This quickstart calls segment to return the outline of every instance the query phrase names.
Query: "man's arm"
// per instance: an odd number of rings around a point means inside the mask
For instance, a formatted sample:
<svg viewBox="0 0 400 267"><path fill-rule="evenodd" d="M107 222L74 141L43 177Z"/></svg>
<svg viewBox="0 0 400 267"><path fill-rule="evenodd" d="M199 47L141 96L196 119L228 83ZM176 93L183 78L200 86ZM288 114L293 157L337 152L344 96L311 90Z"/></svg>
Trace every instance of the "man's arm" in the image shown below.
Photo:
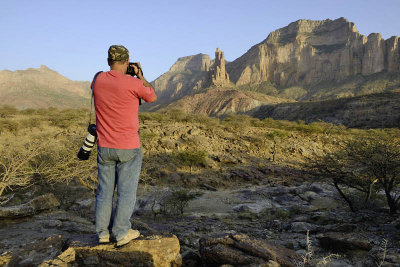
<svg viewBox="0 0 400 267"><path fill-rule="evenodd" d="M134 70L138 79L139 79L144 83L142 84L146 87L149 87L153 89L154 93L154 97L152 101L149 101L149 103L157 101L157 98L158 100L156 93L155 95L155 91L153 87L144 77L141 70L140 72L135 65L134 67L133 65L134 69ZM138 63L139 65L140 67L140 63Z"/></svg>

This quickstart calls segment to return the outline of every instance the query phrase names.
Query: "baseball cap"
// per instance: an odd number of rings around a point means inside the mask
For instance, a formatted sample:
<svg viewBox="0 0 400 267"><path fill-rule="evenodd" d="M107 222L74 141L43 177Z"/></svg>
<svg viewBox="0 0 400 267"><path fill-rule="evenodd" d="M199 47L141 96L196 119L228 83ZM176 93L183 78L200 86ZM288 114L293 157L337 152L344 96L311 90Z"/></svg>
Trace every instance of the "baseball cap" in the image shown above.
<svg viewBox="0 0 400 267"><path fill-rule="evenodd" d="M120 45L112 45L109 47L108 54L108 59L110 59L114 61L124 61L129 59L129 51L124 46Z"/></svg>

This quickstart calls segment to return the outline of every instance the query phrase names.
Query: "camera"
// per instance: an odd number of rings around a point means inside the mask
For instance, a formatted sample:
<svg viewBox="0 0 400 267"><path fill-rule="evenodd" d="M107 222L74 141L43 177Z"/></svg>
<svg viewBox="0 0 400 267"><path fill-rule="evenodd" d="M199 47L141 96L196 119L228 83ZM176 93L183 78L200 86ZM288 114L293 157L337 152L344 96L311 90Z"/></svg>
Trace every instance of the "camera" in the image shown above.
<svg viewBox="0 0 400 267"><path fill-rule="evenodd" d="M137 67L141 74L142 76L143 74L142 70L140 66L137 62L129 62L129 63L126 74L133 76L137 76L135 72L134 71L133 65Z"/></svg>
<svg viewBox="0 0 400 267"><path fill-rule="evenodd" d="M88 159L93 148L97 140L96 124L89 124L88 129L88 134L84 141L83 145L81 147L78 152L77 157L81 160L88 160Z"/></svg>

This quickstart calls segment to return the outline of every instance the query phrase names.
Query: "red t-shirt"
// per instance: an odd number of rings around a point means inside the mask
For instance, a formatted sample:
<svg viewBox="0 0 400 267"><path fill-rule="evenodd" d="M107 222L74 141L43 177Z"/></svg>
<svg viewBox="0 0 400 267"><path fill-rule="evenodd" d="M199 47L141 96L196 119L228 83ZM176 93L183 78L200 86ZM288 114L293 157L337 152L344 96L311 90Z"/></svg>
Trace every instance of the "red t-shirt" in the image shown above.
<svg viewBox="0 0 400 267"><path fill-rule="evenodd" d="M140 98L148 102L153 100L155 96L155 92L152 88L144 86L141 80L131 76L123 74L112 69L111 71L100 73L96 79L93 91L94 95L94 102L96 114L96 121L98 140L98 146L103 147L122 149L134 149L140 147L140 142L138 132L139 127L138 110Z"/></svg>

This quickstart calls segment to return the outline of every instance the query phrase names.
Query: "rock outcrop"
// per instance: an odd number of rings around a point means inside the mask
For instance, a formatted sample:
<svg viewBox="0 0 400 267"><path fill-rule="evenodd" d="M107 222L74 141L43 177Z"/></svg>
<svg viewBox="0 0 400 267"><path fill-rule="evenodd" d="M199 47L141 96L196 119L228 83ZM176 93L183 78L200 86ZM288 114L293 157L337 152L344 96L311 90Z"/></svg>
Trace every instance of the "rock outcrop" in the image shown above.
<svg viewBox="0 0 400 267"><path fill-rule="evenodd" d="M178 59L170 69L170 70L162 75L154 81L152 82L157 93L160 102L171 101L177 99L194 92L202 87L206 76L210 68L211 63L210 56L203 54L199 54L191 56L183 57Z"/></svg>
<svg viewBox="0 0 400 267"><path fill-rule="evenodd" d="M33 215L40 211L52 209L60 206L60 204L56 197L51 193L45 195L39 196L26 203L20 205L14 206L4 207L0 207L0 220L5 218L9 219L28 216Z"/></svg>
<svg viewBox="0 0 400 267"><path fill-rule="evenodd" d="M230 264L237 266L267 263L267 266L271 266L294 267L296 262L300 261L300 256L293 251L277 245L264 241L251 238L243 234L237 234L233 235L228 235L221 237L212 237L200 239L200 252L204 263L208 266L219 266L225 264Z"/></svg>
<svg viewBox="0 0 400 267"><path fill-rule="evenodd" d="M214 64L210 71L209 72L209 80L207 86L223 87L229 85L230 82L228 73L226 71L225 67L225 63L224 52L219 50L219 48L217 48L215 54L215 59Z"/></svg>
<svg viewBox="0 0 400 267"><path fill-rule="evenodd" d="M182 258L180 254L180 247L178 238L174 235L170 237L158 236L150 236L145 238L141 237L132 241L126 245L120 248L115 248L113 244L101 245L97 245L96 235L88 235L70 240L68 249L54 259L43 262L40 267L51 266L65 266L73 264L80 266L141 266L178 267L182 265Z"/></svg>
<svg viewBox="0 0 400 267"><path fill-rule="evenodd" d="M333 21L328 19L323 21L299 20L269 34L268 38L253 47L239 58L227 65L227 69L232 81L237 85L252 84L268 81L282 87L287 87L300 84L309 86L328 81L338 82L357 74L368 75L384 71L393 72L400 72L398 37L393 37L385 41L380 34L372 33L367 37L359 33L353 23L348 21L344 18L340 18Z"/></svg>

